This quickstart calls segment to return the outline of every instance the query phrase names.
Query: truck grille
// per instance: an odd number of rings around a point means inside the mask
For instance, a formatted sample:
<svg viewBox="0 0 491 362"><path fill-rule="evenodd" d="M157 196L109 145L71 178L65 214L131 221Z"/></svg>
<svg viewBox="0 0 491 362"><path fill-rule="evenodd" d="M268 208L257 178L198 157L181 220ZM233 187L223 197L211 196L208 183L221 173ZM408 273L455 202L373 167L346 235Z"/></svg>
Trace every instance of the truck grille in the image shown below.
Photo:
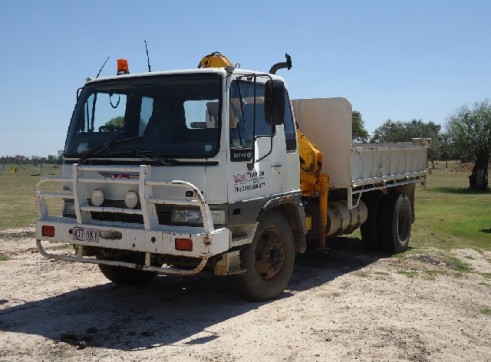
<svg viewBox="0 0 491 362"><path fill-rule="evenodd" d="M92 219L100 221L117 222L133 223L138 224L143 224L143 215L134 215L122 213L102 212L91 212ZM171 209L165 205L157 204L156 208L159 224L164 224L168 225L171 224ZM119 201L107 200L104 202L104 206L109 207L125 208L124 201Z"/></svg>

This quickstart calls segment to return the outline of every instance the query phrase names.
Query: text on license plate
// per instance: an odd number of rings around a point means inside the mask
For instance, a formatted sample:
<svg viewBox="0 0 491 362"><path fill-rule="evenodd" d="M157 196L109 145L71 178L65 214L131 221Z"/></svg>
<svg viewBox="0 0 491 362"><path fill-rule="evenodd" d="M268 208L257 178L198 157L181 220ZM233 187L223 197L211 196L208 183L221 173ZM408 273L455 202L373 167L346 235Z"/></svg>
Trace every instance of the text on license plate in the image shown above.
<svg viewBox="0 0 491 362"><path fill-rule="evenodd" d="M98 229L82 228L74 228L73 231L73 239L76 240L87 241L98 242L99 240L100 231Z"/></svg>

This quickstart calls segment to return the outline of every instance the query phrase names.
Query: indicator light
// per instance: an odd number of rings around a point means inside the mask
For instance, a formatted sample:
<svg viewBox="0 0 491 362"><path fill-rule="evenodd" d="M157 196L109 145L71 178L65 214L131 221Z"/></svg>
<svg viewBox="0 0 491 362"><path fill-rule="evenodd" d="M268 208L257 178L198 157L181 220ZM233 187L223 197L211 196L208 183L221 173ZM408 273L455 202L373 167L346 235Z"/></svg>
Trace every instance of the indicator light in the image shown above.
<svg viewBox="0 0 491 362"><path fill-rule="evenodd" d="M181 238L176 238L175 241L175 248L176 250L187 251L192 251L193 249L193 243L191 239Z"/></svg>
<svg viewBox="0 0 491 362"><path fill-rule="evenodd" d="M55 235L55 228L54 226L44 225L42 227L42 236L50 237L54 237Z"/></svg>

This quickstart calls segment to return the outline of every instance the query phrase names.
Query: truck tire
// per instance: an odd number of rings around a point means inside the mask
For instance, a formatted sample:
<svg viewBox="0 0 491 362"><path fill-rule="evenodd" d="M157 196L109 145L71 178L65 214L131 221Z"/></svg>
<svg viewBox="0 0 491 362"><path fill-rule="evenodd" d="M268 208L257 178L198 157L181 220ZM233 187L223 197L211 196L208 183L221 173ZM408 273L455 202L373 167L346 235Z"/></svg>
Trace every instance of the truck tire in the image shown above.
<svg viewBox="0 0 491 362"><path fill-rule="evenodd" d="M98 264L100 270L106 278L113 282L117 284L124 285L136 285L145 283L151 281L157 274L156 272L152 272L139 270L116 266L102 264ZM128 262L143 264L145 260L137 255L127 255L120 259L121 260ZM106 256L98 256L98 259L104 259L108 260L113 259Z"/></svg>
<svg viewBox="0 0 491 362"><path fill-rule="evenodd" d="M380 213L382 201L382 193L372 191L367 193L363 200L367 206L368 212L367 220L362 224L360 228L362 240L365 247L369 250L377 251L381 249L380 242Z"/></svg>
<svg viewBox="0 0 491 362"><path fill-rule="evenodd" d="M392 253L399 253L407 250L411 232L412 211L410 201L405 193L395 192L386 196L382 202L382 210L380 223L381 243L383 250Z"/></svg>
<svg viewBox="0 0 491 362"><path fill-rule="evenodd" d="M293 235L289 224L286 218L280 213L276 211L271 211L261 217L252 243L241 250L241 261L246 272L240 276L239 283L241 293L250 300L257 301L264 301L276 298L282 293L289 284L293 270L295 257L295 251Z"/></svg>

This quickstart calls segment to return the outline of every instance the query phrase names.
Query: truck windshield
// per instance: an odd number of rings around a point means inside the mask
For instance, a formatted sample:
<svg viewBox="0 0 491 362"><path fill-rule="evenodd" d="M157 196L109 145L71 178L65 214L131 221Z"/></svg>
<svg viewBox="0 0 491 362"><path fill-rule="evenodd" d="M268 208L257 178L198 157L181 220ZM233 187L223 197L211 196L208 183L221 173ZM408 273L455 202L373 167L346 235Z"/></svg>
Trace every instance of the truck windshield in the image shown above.
<svg viewBox="0 0 491 362"><path fill-rule="evenodd" d="M221 78L214 74L197 75L166 75L115 79L90 83L83 88L72 117L65 147L65 157L71 158L84 156L106 144L110 144L93 155L94 158L120 158L136 157L143 152L151 152L156 155L164 157L193 158L207 158L216 155L219 148L221 97ZM110 142L115 140L125 140L125 142Z"/></svg>

